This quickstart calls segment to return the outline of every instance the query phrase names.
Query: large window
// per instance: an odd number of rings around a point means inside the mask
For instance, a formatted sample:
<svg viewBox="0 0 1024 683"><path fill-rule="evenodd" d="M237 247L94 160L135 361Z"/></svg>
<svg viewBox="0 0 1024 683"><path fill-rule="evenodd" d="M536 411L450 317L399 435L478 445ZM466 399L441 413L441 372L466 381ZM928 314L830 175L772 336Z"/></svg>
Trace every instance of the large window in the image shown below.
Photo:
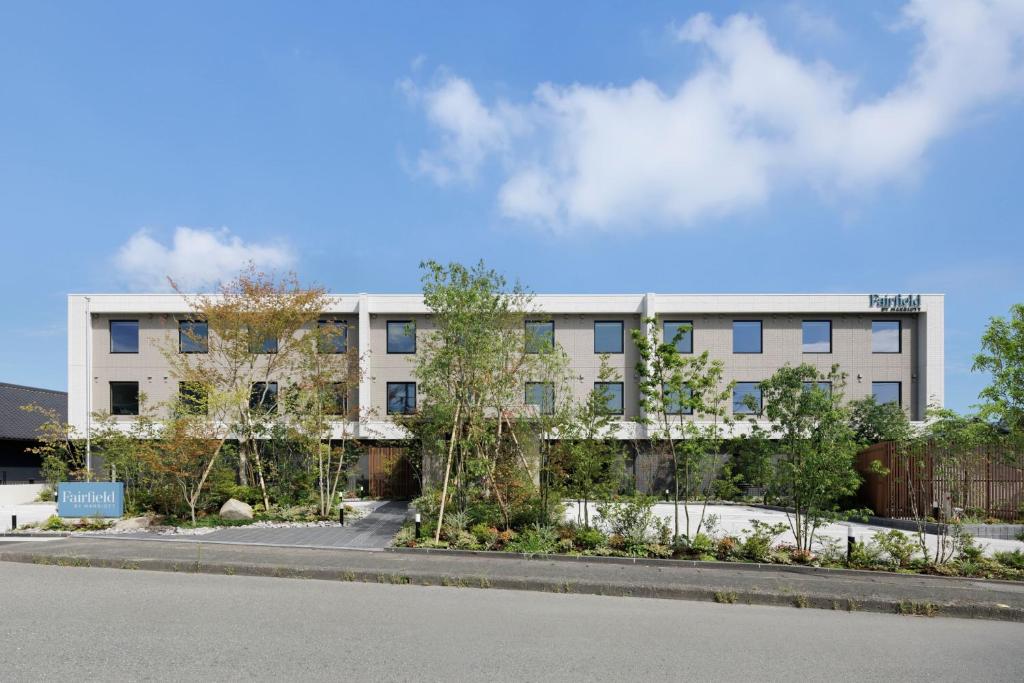
<svg viewBox="0 0 1024 683"><path fill-rule="evenodd" d="M415 321L409 320L401 320L397 321L387 321L387 354L416 354L416 328Z"/></svg>
<svg viewBox="0 0 1024 683"><path fill-rule="evenodd" d="M810 381L805 381L803 384L803 391L808 392L817 389L829 395L832 393L832 381L818 381L814 382Z"/></svg>
<svg viewBox="0 0 1024 683"><path fill-rule="evenodd" d="M624 411L623 386L623 382L595 382L594 387L604 395L606 402L606 407L609 414L614 415L622 415Z"/></svg>
<svg viewBox="0 0 1024 683"><path fill-rule="evenodd" d="M762 353L762 322L758 320L737 320L733 322L733 353L742 354L758 354Z"/></svg>
<svg viewBox="0 0 1024 683"><path fill-rule="evenodd" d="M208 323L204 321L179 321L179 353L196 353L203 354L208 353Z"/></svg>
<svg viewBox="0 0 1024 683"><path fill-rule="evenodd" d="M267 334L261 334L252 330L249 334L248 348L250 354L276 354L278 351L278 340L275 335Z"/></svg>
<svg viewBox="0 0 1024 683"><path fill-rule="evenodd" d="M693 353L693 321L675 320L663 322L663 342L670 343L679 336L675 343L677 352L687 354Z"/></svg>
<svg viewBox="0 0 1024 683"><path fill-rule="evenodd" d="M115 382L110 382L110 411L112 415L139 415L139 382L117 381Z"/></svg>
<svg viewBox="0 0 1024 683"><path fill-rule="evenodd" d="M755 382L738 382L734 387L733 392L732 405L733 413L737 415L760 415L762 411L762 391L759 383Z"/></svg>
<svg viewBox="0 0 1024 683"><path fill-rule="evenodd" d="M594 326L594 354L619 354L623 353L623 347L624 325L623 321L595 321Z"/></svg>
<svg viewBox="0 0 1024 683"><path fill-rule="evenodd" d="M110 353L139 353L139 320L111 320L109 324L110 338Z"/></svg>
<svg viewBox="0 0 1024 683"><path fill-rule="evenodd" d="M820 353L827 354L832 352L832 325L831 321L825 320L806 320L802 322L802 353Z"/></svg>
<svg viewBox="0 0 1024 683"><path fill-rule="evenodd" d="M186 414L197 415L204 415L208 413L207 390L201 383L180 381L179 384L179 396L178 403L180 410Z"/></svg>
<svg viewBox="0 0 1024 683"><path fill-rule="evenodd" d="M341 382L331 383L330 392L327 398L326 407L326 414L334 416L347 416L349 412L349 387L347 383Z"/></svg>
<svg viewBox="0 0 1024 683"><path fill-rule="evenodd" d="M527 382L525 386L525 399L524 401L526 405L535 407L540 414L548 415L554 412L555 399L554 394L554 384L546 382Z"/></svg>
<svg viewBox="0 0 1024 683"><path fill-rule="evenodd" d="M553 348L554 342L554 321L527 320L525 323L525 348L527 353L538 353Z"/></svg>
<svg viewBox="0 0 1024 683"><path fill-rule="evenodd" d="M416 384L413 382L387 382L387 413L401 415L414 414L416 410Z"/></svg>
<svg viewBox="0 0 1024 683"><path fill-rule="evenodd" d="M347 353L347 340L348 324L342 321L330 320L319 320L318 325L320 335L317 340L318 344L318 352L322 354L343 354Z"/></svg>
<svg viewBox="0 0 1024 683"><path fill-rule="evenodd" d="M898 320L891 320L877 321L872 321L872 353L901 353L901 322Z"/></svg>
<svg viewBox="0 0 1024 683"><path fill-rule="evenodd" d="M278 382L257 382L252 385L249 404L251 409L256 411L271 412L276 412L278 401Z"/></svg>
<svg viewBox="0 0 1024 683"><path fill-rule="evenodd" d="M667 412L674 415L689 415L693 414L693 408L691 402L693 393L691 387L687 386L682 387L681 391L674 391L667 385L663 385L663 391Z"/></svg>
<svg viewBox="0 0 1024 683"><path fill-rule="evenodd" d="M901 396L901 382L872 382L872 394L875 400L879 404L883 404L894 403L898 405L902 405Z"/></svg>

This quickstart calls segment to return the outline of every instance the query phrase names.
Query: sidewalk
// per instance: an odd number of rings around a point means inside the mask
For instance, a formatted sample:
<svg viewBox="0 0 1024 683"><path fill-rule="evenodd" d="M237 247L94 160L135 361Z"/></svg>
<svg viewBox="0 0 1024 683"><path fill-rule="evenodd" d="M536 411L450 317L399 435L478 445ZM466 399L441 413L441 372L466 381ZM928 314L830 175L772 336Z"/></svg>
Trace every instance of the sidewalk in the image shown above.
<svg viewBox="0 0 1024 683"><path fill-rule="evenodd" d="M348 581L491 588L691 600L995 619L1024 622L1024 584L872 572L667 561L604 561L600 558L559 559L498 554L452 554L440 552L338 550L216 544L197 542L154 542L92 538L71 538L27 545L15 544L0 546L0 561L212 574L236 574Z"/></svg>

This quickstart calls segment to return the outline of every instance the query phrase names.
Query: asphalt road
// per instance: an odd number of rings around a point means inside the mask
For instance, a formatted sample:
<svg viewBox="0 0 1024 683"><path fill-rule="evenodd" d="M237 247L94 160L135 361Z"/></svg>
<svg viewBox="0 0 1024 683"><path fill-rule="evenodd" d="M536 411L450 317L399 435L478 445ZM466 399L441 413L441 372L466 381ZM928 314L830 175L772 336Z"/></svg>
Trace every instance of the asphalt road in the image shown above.
<svg viewBox="0 0 1024 683"><path fill-rule="evenodd" d="M197 575L1 563L0 568L0 677L4 680L303 680L367 678L371 680L834 680L1024 680L1024 624L614 597L233 576Z"/></svg>

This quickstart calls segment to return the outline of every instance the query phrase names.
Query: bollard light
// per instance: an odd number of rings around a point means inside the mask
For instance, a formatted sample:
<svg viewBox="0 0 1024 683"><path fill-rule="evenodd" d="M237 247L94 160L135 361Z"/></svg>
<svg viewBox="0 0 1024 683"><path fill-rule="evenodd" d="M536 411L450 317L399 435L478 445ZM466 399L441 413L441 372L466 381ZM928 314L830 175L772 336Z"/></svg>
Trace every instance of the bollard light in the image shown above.
<svg viewBox="0 0 1024 683"><path fill-rule="evenodd" d="M415 513L415 538L419 540L421 533L421 517L420 513Z"/></svg>
<svg viewBox="0 0 1024 683"><path fill-rule="evenodd" d="M854 534L854 530L852 525L847 525L847 538L848 542L847 551L847 562L849 565L852 561L852 556L854 548L856 541Z"/></svg>
<svg viewBox="0 0 1024 683"><path fill-rule="evenodd" d="M339 508L339 522L341 526L344 526L345 522L344 521L344 511L345 507L343 502Z"/></svg>
<svg viewBox="0 0 1024 683"><path fill-rule="evenodd" d="M17 527L17 515L12 514L11 519L11 532L16 531Z"/></svg>

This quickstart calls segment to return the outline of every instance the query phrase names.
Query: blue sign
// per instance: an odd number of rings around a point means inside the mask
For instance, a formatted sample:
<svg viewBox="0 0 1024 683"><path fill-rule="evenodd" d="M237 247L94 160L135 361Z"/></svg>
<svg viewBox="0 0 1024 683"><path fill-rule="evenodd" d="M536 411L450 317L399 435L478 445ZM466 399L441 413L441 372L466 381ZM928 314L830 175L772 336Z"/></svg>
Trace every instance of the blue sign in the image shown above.
<svg viewBox="0 0 1024 683"><path fill-rule="evenodd" d="M58 484L58 516L71 518L90 517L122 517L124 509L124 482L63 482Z"/></svg>

